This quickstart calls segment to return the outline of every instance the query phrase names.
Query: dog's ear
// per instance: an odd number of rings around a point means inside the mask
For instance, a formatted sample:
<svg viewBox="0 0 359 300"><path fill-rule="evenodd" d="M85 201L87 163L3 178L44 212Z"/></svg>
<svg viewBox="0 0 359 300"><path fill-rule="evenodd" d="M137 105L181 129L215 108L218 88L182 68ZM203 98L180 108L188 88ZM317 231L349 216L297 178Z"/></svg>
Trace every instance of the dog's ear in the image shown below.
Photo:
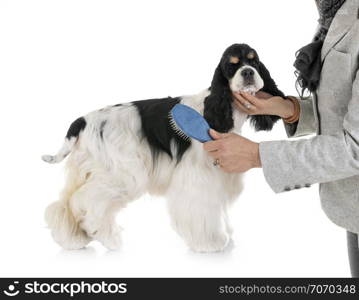
<svg viewBox="0 0 359 300"><path fill-rule="evenodd" d="M220 63L216 69L213 77L210 89L210 95L205 98L204 103L204 117L212 128L219 132L227 132L233 128L234 124L232 114L232 100L233 102L232 94L230 90L228 79L224 76Z"/></svg>
<svg viewBox="0 0 359 300"><path fill-rule="evenodd" d="M280 118L279 116L269 115L252 115L254 116L250 116L250 122L253 127L254 127L255 131L268 131L272 130L274 125Z"/></svg>
<svg viewBox="0 0 359 300"><path fill-rule="evenodd" d="M260 61L258 71L260 75L264 82L264 85L261 91L268 93L274 96L279 96L284 97L284 95L278 88L275 82L272 78L268 70L262 62ZM250 120L251 124L257 132L262 130L267 131L271 131L274 125L280 118L279 116L269 115L253 115L255 116L250 116Z"/></svg>
<svg viewBox="0 0 359 300"><path fill-rule="evenodd" d="M260 62L259 65L259 72L264 82L264 85L262 89L260 90L266 92L274 96L278 96L285 97L283 93L283 92L278 89L277 85L271 76L269 71L268 70L262 62Z"/></svg>

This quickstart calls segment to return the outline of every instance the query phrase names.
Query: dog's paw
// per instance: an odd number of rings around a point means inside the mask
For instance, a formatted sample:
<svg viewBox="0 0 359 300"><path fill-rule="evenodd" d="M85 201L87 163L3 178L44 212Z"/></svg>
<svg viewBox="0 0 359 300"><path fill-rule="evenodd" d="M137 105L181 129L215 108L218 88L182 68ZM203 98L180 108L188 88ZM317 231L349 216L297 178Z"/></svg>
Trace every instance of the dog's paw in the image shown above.
<svg viewBox="0 0 359 300"><path fill-rule="evenodd" d="M224 234L218 234L212 235L207 239L199 242L193 243L190 246L191 250L201 253L206 253L221 252L225 250L229 243L230 239L229 235L222 233Z"/></svg>
<svg viewBox="0 0 359 300"><path fill-rule="evenodd" d="M121 233L122 229L118 226L112 226L110 230L106 231L100 231L96 232L93 236L93 238L99 241L103 246L109 250L115 251L120 249L122 244Z"/></svg>
<svg viewBox="0 0 359 300"><path fill-rule="evenodd" d="M56 243L66 250L77 250L85 248L91 241L92 239L89 237L84 233L69 236L65 238L64 236L59 235L55 232L53 230L52 235L52 236Z"/></svg>
<svg viewBox="0 0 359 300"><path fill-rule="evenodd" d="M56 163L56 159L55 156L49 155L44 155L41 157L43 161L51 164Z"/></svg>
<svg viewBox="0 0 359 300"><path fill-rule="evenodd" d="M120 249L122 244L122 240L120 235L116 236L113 236L113 237L101 240L100 241L104 247L105 247L109 250L114 251L116 251Z"/></svg>

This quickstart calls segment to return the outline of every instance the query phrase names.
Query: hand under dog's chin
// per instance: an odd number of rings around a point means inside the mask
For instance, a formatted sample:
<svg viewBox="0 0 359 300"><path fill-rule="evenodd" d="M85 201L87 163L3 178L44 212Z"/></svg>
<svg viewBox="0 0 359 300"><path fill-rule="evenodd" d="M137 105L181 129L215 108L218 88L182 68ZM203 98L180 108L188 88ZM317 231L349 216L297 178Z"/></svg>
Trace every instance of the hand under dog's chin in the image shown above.
<svg viewBox="0 0 359 300"><path fill-rule="evenodd" d="M253 96L255 96L255 95L259 90L254 86L245 86L247 87L239 88L233 91L235 93L243 92L249 94Z"/></svg>

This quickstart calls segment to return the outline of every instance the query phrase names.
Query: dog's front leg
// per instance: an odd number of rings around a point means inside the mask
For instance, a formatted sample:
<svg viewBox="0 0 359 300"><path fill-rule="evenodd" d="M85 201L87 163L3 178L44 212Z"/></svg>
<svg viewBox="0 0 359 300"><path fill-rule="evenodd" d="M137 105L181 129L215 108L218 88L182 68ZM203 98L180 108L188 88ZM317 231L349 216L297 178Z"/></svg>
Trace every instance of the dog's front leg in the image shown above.
<svg viewBox="0 0 359 300"><path fill-rule="evenodd" d="M223 203L223 195L208 187L191 186L186 190L177 190L174 188L170 189L167 198L169 211L173 227L178 234L182 237L190 248L197 252L217 252L225 249L230 239L226 229L225 215Z"/></svg>

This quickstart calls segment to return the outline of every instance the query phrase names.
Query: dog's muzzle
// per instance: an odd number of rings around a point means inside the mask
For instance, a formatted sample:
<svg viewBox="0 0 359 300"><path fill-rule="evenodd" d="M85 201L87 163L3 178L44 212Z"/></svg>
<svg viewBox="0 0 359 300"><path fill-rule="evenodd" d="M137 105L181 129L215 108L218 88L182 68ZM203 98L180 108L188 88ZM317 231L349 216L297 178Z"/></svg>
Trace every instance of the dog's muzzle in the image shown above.
<svg viewBox="0 0 359 300"><path fill-rule="evenodd" d="M254 83L254 76L255 74L253 69L249 68L246 68L241 71L241 75L243 78L243 80L245 85L253 85Z"/></svg>

